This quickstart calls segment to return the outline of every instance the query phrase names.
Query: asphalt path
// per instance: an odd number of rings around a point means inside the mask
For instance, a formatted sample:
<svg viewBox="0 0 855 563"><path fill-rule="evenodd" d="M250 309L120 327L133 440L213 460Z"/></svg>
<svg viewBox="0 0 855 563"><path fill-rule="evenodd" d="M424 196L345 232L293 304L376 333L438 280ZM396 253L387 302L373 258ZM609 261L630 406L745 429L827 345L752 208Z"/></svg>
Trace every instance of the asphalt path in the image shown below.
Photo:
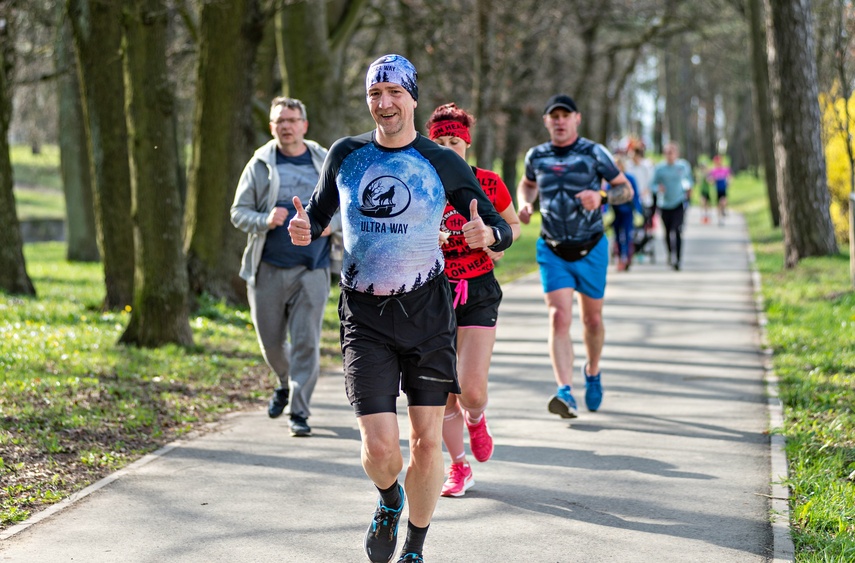
<svg viewBox="0 0 855 563"><path fill-rule="evenodd" d="M555 388L547 347L548 320L537 274L506 285L490 378L489 422L497 445L492 461L473 465L476 484L461 498L441 498L424 548L427 562L695 562L744 563L772 561L775 556L770 511L770 438L761 341L753 295L747 238L741 216L730 216L726 226L701 225L693 208L685 232L685 253L682 271L668 269L660 233L655 242L656 260L645 259L626 272L610 271L604 314L607 336L602 364L605 398L599 413L589 413L584 409L578 372L584 360L578 315L571 331L577 352L575 384L579 386L580 418L568 421L547 412L546 405ZM367 561L361 546L377 494L361 468L359 434L352 410L345 398L341 373L322 375L313 399L313 438L291 438L285 417L271 421L263 407L228 417L214 430L170 445L46 514L5 532L0 543L0 561L29 562L354 562ZM404 398L399 401L402 448L407 449L407 424Z"/></svg>

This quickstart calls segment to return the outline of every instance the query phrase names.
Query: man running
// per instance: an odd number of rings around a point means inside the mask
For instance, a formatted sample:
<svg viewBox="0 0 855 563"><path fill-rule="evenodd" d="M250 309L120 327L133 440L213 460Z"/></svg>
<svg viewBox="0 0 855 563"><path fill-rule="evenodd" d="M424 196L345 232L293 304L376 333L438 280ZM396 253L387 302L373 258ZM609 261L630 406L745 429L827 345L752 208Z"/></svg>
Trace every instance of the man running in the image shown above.
<svg viewBox="0 0 855 563"><path fill-rule="evenodd" d="M297 200L298 214L288 226L294 244L307 244L320 235L337 209L341 208L344 250L340 301L341 339L347 396L354 408L361 433L363 467L381 495L365 539L365 550L371 562L390 562L396 552L398 522L407 496L409 503L408 533L399 562L423 562L423 544L444 480L441 431L448 393L458 393L455 346L456 326L449 283L443 272L443 257L438 234L447 199L466 220L461 229L470 248L488 248L498 253L512 244L512 230L493 207L468 164L456 154L417 133L413 115L418 102L417 73L412 64L400 55L385 55L370 65L366 78L367 103L377 129L358 136L339 139L330 149L317 187L305 211ZM397 481L403 465L395 403L401 388L407 394L410 431L410 460L403 489Z"/></svg>
<svg viewBox="0 0 855 563"><path fill-rule="evenodd" d="M608 241L604 234L601 206L606 203L619 204L632 200L633 191L627 179L618 169L609 151L604 146L577 135L581 116L574 101L567 95L559 94L550 98L544 110L543 121L551 140L529 150L525 158L525 173L518 186L520 220L527 225L533 212L533 203L539 196L542 219L541 237L537 242L537 259L550 320L549 349L558 390L548 403L548 410L564 418L578 417L577 403L572 393L572 380L574 356L570 332L574 294L578 293L587 361L581 368L586 383L585 402L590 411L598 411L603 397L600 363L605 334L602 313L608 263ZM608 191L602 189L604 181L612 185Z"/></svg>

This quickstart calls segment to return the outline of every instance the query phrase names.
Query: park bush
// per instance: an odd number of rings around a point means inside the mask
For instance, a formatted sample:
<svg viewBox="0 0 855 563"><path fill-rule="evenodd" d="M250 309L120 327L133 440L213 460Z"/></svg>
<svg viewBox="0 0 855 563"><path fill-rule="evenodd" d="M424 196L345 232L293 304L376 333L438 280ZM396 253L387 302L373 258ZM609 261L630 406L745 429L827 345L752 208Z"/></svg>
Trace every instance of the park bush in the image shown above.
<svg viewBox="0 0 855 563"><path fill-rule="evenodd" d="M849 153L847 149L847 134L845 128L847 107L844 99L821 95L820 105L823 110L823 127L828 184L831 197L831 215L837 240L841 243L849 243L849 196L851 189L851 167ZM848 101L848 111L850 118L850 133L855 136L855 94ZM853 154L855 154L855 141L850 140Z"/></svg>

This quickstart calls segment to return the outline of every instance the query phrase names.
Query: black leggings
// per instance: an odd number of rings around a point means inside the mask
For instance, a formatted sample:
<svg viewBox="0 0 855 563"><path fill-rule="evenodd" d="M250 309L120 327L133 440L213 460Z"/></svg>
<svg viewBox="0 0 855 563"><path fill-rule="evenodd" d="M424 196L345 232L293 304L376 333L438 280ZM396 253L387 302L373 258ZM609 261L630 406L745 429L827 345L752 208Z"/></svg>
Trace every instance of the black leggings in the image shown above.
<svg viewBox="0 0 855 563"><path fill-rule="evenodd" d="M661 217L665 231L665 239L670 259L671 255L676 257L676 263L680 262L681 258L682 242L681 233L684 221L684 206L680 204L677 208L671 209L666 209L660 208Z"/></svg>

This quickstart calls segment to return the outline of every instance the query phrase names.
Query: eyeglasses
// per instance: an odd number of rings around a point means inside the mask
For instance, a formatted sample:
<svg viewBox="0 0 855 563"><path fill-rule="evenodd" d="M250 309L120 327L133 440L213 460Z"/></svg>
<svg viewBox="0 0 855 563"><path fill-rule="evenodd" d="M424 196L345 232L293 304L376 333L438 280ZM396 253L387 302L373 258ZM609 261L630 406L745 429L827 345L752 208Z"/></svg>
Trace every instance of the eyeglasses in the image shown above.
<svg viewBox="0 0 855 563"><path fill-rule="evenodd" d="M294 125L304 121L304 119L300 118L281 118L270 122L278 126L284 123Z"/></svg>

